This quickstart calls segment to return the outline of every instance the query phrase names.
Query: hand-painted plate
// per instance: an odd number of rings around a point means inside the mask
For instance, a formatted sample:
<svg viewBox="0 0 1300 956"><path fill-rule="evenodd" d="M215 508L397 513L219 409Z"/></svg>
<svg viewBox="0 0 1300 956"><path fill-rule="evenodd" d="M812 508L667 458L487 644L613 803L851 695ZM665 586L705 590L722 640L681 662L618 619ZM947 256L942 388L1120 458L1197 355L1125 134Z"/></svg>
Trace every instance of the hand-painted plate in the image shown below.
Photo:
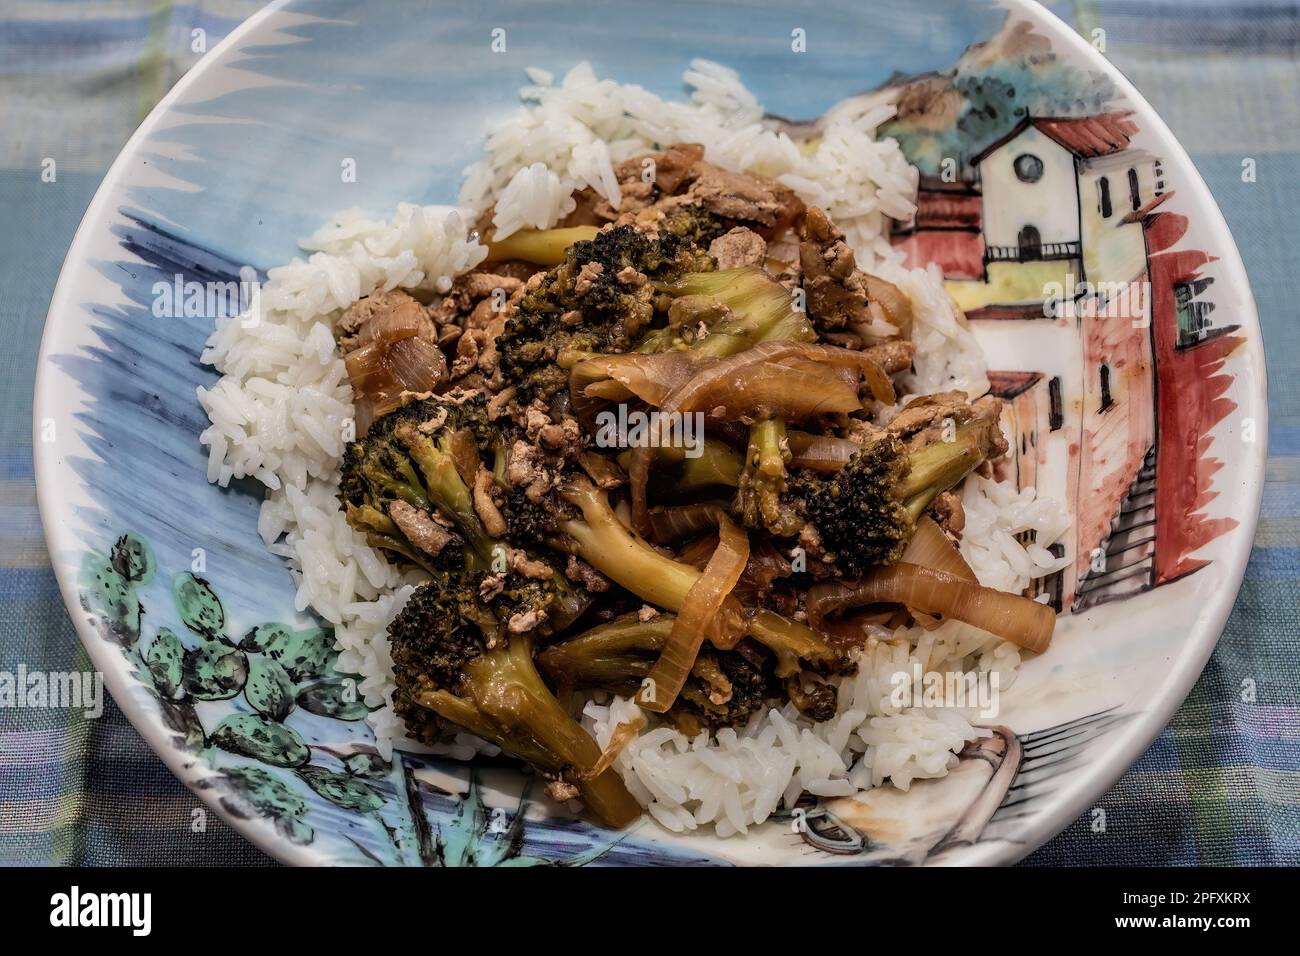
<svg viewBox="0 0 1300 956"><path fill-rule="evenodd" d="M603 5L484 1L442 6L317 0L272 4L205 57L149 117L113 166L76 235L51 306L36 389L35 438L41 514L64 597L89 652L122 709L172 770L258 844L285 862L374 864L673 863L986 863L1015 861L1076 818L1146 749L1190 689L1218 638L1243 575L1256 521L1266 443L1264 360L1247 278L1223 219L1185 153L1150 107L1101 54L1036 5L1017 0L835 2L797 11L782 2ZM198 360L211 318L154 318L155 283L226 282L292 258L296 241L341 207L385 217L399 201L450 202L490 123L512 109L527 64L559 71L588 58L599 72L676 97L684 64L700 55L732 66L776 116L812 120L843 98L890 83L905 84L892 134L924 174L917 221L894 237L913 262L939 262L992 360L994 390L1008 400L1016 447L1009 474L1067 503L1077 525L1066 545L1073 565L1037 587L1065 614L1050 653L1025 665L989 737L968 748L948 778L856 799L813 800L741 839L672 836L648 821L616 834L557 813L509 764L377 756L360 706L336 671L329 631L295 610L292 580L256 535L257 494L207 484L195 388L215 378ZM1044 316L1041 290L1055 282L1069 292L1061 314Z"/></svg>

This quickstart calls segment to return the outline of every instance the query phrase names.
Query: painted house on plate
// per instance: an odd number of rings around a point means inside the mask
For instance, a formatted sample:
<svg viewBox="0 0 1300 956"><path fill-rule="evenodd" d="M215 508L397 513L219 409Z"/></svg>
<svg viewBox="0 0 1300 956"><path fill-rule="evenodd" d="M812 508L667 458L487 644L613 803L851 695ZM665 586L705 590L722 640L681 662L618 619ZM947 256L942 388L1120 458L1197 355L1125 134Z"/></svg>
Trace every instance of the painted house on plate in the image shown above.
<svg viewBox="0 0 1300 956"><path fill-rule="evenodd" d="M1165 582L1200 566L1187 559L1204 522L1195 513L1208 499L1211 470L1180 490L1173 472L1155 493L1163 461L1197 472L1186 450L1187 436L1167 428L1182 389L1196 402L1215 400L1184 366L1206 367L1179 355L1231 330L1215 330L1197 296L1213 280L1198 273L1210 258L1163 260L1184 232L1160 208L1170 195L1160 160L1132 144L1137 127L1128 113L1112 112L1092 116L1027 118L972 159L973 180L959 183L923 182L916 217L894 236L911 264L939 262L950 291L976 328L990 360L992 391L1007 401L1004 422L1014 445L1001 473L1067 504L1075 521L1069 537L1054 547L1073 561L1065 570L1037 585L1059 609L1081 609Z"/></svg>

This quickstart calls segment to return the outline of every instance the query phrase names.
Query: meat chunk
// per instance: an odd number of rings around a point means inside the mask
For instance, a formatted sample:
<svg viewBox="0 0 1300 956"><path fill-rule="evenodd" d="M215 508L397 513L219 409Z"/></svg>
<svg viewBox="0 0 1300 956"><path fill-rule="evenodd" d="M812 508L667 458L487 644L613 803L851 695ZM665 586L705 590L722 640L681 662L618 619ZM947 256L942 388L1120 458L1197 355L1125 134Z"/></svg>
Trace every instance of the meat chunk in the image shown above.
<svg viewBox="0 0 1300 956"><path fill-rule="evenodd" d="M736 227L713 241L709 248L709 254L714 260L719 270L726 270L749 265L761 265L765 261L767 253L767 242L756 233L746 227Z"/></svg>
<svg viewBox="0 0 1300 956"><path fill-rule="evenodd" d="M503 537L507 532L507 524L493 497L494 479L492 473L481 464L476 474L472 490L472 504L488 535L494 538Z"/></svg>
<svg viewBox="0 0 1300 956"><path fill-rule="evenodd" d="M855 258L842 233L821 210L814 207L808 210L803 227L803 239L800 245L800 259L808 313L821 328L831 330L840 329L870 322L871 318L867 288L862 274L857 270Z"/></svg>
<svg viewBox="0 0 1300 956"><path fill-rule="evenodd" d="M597 197L591 207L592 214L599 220L622 223L637 222L639 214L650 208L661 198L676 194L691 176L696 165L703 161L704 147L698 144L674 144L661 151L634 156L615 165L615 177L619 185L622 201L617 209Z"/></svg>
<svg viewBox="0 0 1300 956"><path fill-rule="evenodd" d="M958 425L970 419L973 413L965 393L961 391L948 391L919 397L912 400L891 419L886 427L891 434L901 438L908 438L919 433L935 424L949 418Z"/></svg>
<svg viewBox="0 0 1300 956"><path fill-rule="evenodd" d="M576 295L581 296L588 292L603 272L603 265L599 262L587 262L582 266L574 283L573 290Z"/></svg>
<svg viewBox="0 0 1300 956"><path fill-rule="evenodd" d="M702 144L688 143L677 143L669 146L661 152L650 156L654 163L655 185L665 194L675 194L704 160L705 149ZM645 166L638 164L638 170L643 170Z"/></svg>
<svg viewBox="0 0 1300 956"><path fill-rule="evenodd" d="M558 803L564 803L579 797L580 792L577 786L569 782L559 779L555 779L547 782L543 790L546 795Z"/></svg>
<svg viewBox="0 0 1300 956"><path fill-rule="evenodd" d="M872 346L865 350L865 354L872 358L889 374L895 374L904 371L910 367L917 347L911 341L903 339L895 339Z"/></svg>
<svg viewBox="0 0 1300 956"><path fill-rule="evenodd" d="M553 577L554 571L549 565L542 561L529 558L526 552L520 549L511 548L507 550L507 561L511 570L526 578L545 581Z"/></svg>
<svg viewBox="0 0 1300 956"><path fill-rule="evenodd" d="M511 448L506 470L506 480L512 487L524 489L526 495L532 502L540 501L555 483L552 473L546 466L544 457L538 447L518 439Z"/></svg>
<svg viewBox="0 0 1300 956"><path fill-rule="evenodd" d="M944 440L952 429L972 420L980 420L999 426L1003 405L1001 400L993 396L985 396L972 403L968 401L965 392L951 391L916 398L907 404L885 427L888 432L904 440L910 449L915 449L939 440ZM992 429L993 442L989 459L996 459L1007 453L1008 447L1000 426Z"/></svg>
<svg viewBox="0 0 1300 956"><path fill-rule="evenodd" d="M411 543L428 555L435 557L449 544L454 540L453 534L447 529L438 524L425 512L398 498L388 504L387 509L389 516Z"/></svg>
<svg viewBox="0 0 1300 956"><path fill-rule="evenodd" d="M953 540L959 540L965 524L964 508L959 494L949 490L938 495L932 504L931 509L937 522L943 531Z"/></svg>
<svg viewBox="0 0 1300 956"><path fill-rule="evenodd" d="M576 556L570 555L565 568L565 575L569 580L582 585L589 591L593 593L602 593L610 589L611 583L602 574Z"/></svg>
<svg viewBox="0 0 1300 956"><path fill-rule="evenodd" d="M760 175L735 173L709 163L697 163L688 191L680 198L680 205L697 204L723 218L754 223L775 229L794 221L804 210L803 204L792 190L775 180Z"/></svg>

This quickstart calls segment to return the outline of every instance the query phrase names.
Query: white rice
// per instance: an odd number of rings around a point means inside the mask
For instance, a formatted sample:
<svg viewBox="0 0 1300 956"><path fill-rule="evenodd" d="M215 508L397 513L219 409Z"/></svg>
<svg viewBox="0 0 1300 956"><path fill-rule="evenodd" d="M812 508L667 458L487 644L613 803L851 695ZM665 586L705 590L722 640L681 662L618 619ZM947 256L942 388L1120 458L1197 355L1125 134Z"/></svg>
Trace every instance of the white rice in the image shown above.
<svg viewBox="0 0 1300 956"><path fill-rule="evenodd" d="M344 309L373 291L403 288L442 292L487 254L465 224L493 202L497 234L551 226L573 208L572 191L588 186L617 206L620 199L613 163L675 140L703 143L708 160L732 169L777 177L842 227L861 264L898 284L913 299L918 359L909 387L920 392L959 387L977 397L989 388L983 357L934 270L903 270L889 242L889 220L911 216L918 175L892 140L875 141L875 129L894 114L892 105L877 98L852 99L823 118L816 141L805 146L763 123L763 109L729 69L697 59L684 74L691 93L688 102L667 102L637 86L597 79L587 63L574 67L558 84L544 71L530 70L522 108L488 136L485 158L467 169L459 213L403 203L389 222L367 220L355 211L345 212L302 244L309 256L268 272L259 321L221 320L201 358L223 374L216 384L197 393L211 423L199 438L209 450L208 479L225 487L232 478L254 477L267 488L258 530L269 548L284 557L297 586L296 604L334 625L342 670L358 673L380 750L415 749L392 710L393 677L386 630L418 580L393 568L347 525L336 499L340 455L353 430L352 393L332 333ZM689 740L668 727L650 728L630 744L616 763L632 790L659 823L676 831L711 824L721 836L744 831L805 791L830 797L889 782L898 787L946 773L964 743L983 734L966 713L950 708L898 707L890 700L891 676L917 663L925 671L998 672L1006 689L1019 663L1018 650L982 631L950 621L933 632L914 628L871 638L854 677L840 682L838 716L816 726L788 707L758 715L743 729ZM973 479L966 486L967 531L962 551L983 583L1015 591L1061 564L1045 550L1066 528L1059 506L991 482ZM583 718L601 743L638 709L629 701L588 704ZM465 758L490 746L460 734L441 751ZM1036 543L1023 547L1014 535L1034 529Z"/></svg>

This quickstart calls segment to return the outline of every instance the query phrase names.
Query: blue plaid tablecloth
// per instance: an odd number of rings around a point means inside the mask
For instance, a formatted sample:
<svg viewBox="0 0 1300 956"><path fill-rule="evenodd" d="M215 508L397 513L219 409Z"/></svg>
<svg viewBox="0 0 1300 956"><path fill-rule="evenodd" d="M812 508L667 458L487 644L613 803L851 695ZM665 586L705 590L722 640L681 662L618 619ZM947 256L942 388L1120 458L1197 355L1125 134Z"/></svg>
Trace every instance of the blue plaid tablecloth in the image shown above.
<svg viewBox="0 0 1300 956"><path fill-rule="evenodd" d="M1261 522L1245 582L1223 639L1188 699L1154 745L1103 799L1104 833L1084 817L1029 858L1028 864L1299 864L1300 860L1300 349L1300 311L1296 307L1300 254L1300 7L1292 0L1059 0L1048 5L1087 37L1104 28L1107 54L1141 89L1189 150L1227 217L1250 274L1264 330L1271 389L1270 454ZM150 108L195 61L195 29L209 48L259 6L252 0L211 0L182 4L144 0L0 2L0 328L6 345L0 352L0 671L88 669L48 563L36 509L31 450L31 395L38 348L50 296L72 234L111 161ZM156 758L110 700L98 720L64 710L0 708L0 861L4 863L262 865L273 862L214 817L195 826L197 801ZM56 182L41 181L44 158L58 157ZM1244 158L1255 159L1256 181L1242 181ZM1254 681L1254 701L1242 701L1241 687Z"/></svg>

